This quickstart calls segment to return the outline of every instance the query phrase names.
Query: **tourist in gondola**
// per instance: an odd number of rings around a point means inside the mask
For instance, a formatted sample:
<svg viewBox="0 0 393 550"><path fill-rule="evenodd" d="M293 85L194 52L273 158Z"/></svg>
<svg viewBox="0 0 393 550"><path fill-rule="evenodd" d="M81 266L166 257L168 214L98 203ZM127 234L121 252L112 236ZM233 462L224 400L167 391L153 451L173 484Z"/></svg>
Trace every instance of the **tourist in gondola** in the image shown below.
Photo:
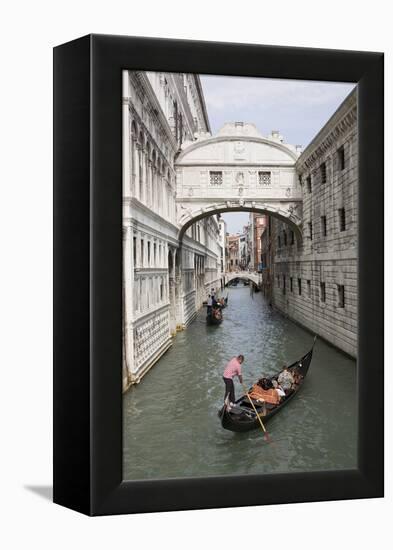
<svg viewBox="0 0 393 550"><path fill-rule="evenodd" d="M284 366L283 371L279 374L278 378L278 382L282 388L286 393L290 391L294 382L294 378L292 374L289 370L287 366Z"/></svg>
<svg viewBox="0 0 393 550"><path fill-rule="evenodd" d="M210 315L212 310L213 301L211 295L209 294L207 302L207 315Z"/></svg>
<svg viewBox="0 0 393 550"><path fill-rule="evenodd" d="M235 402L235 394L233 378L237 376L241 384L243 383L243 380L241 372L241 366L244 361L244 355L238 355L237 357L233 357L227 364L224 370L223 378L225 385L225 393L224 402L228 402L229 407L233 406Z"/></svg>

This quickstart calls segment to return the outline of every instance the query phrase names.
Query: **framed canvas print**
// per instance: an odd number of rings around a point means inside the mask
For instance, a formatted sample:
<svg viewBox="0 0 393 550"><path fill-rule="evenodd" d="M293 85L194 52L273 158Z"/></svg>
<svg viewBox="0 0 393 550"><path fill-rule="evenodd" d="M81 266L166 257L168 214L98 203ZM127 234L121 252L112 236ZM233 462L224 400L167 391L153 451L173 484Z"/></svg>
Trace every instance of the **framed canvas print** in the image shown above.
<svg viewBox="0 0 393 550"><path fill-rule="evenodd" d="M54 48L54 502L88 514L95 515L377 497L383 496L383 54L376 53L90 35Z"/></svg>

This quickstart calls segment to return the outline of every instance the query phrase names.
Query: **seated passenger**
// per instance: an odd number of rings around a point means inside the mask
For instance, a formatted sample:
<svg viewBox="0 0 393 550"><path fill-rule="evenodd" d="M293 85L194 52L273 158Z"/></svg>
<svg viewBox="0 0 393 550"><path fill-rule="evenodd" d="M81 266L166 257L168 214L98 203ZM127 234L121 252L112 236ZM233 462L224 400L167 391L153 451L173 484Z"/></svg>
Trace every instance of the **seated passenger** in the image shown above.
<svg viewBox="0 0 393 550"><path fill-rule="evenodd" d="M253 385L249 394L251 398L257 401L268 403L273 405L277 405L280 401L281 398L278 392L273 388L267 389L263 389L258 383Z"/></svg>
<svg viewBox="0 0 393 550"><path fill-rule="evenodd" d="M285 393L281 386L278 384L277 380L273 380L273 386L274 388L277 392L280 398L280 401L284 396L285 398Z"/></svg>
<svg viewBox="0 0 393 550"><path fill-rule="evenodd" d="M285 392L288 392L292 387L293 382L294 384L294 379L292 375L287 366L284 366L283 371L279 374L278 379L278 383L282 388Z"/></svg>
<svg viewBox="0 0 393 550"><path fill-rule="evenodd" d="M303 377L302 376L296 368L295 367L292 371L293 379L294 379L294 383L295 385L299 385Z"/></svg>

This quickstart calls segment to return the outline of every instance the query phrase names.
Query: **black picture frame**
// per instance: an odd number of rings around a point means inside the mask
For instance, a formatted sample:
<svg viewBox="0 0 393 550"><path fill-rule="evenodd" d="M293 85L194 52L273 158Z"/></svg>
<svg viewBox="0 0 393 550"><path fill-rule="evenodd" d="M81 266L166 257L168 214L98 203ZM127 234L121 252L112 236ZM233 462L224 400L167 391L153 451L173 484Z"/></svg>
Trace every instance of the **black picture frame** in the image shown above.
<svg viewBox="0 0 393 550"><path fill-rule="evenodd" d="M384 455L383 450L383 74L383 53L252 45L100 35L90 35L54 48L54 502L89 515L97 515L379 497L383 496ZM142 481L122 481L122 385L121 380L122 340L122 147L121 78L123 69L331 81L357 82L358 88L359 174L359 252L358 407L358 468L353 470ZM367 407L370 380L378 399Z"/></svg>

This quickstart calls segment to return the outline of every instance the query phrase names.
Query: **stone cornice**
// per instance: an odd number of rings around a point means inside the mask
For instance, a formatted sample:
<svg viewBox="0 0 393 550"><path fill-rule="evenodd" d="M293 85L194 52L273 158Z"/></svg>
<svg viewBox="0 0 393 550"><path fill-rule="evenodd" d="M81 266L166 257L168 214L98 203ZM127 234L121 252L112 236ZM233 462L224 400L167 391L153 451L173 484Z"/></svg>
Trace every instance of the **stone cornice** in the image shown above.
<svg viewBox="0 0 393 550"><path fill-rule="evenodd" d="M266 138L253 136L236 136L217 136L197 141L189 146L181 152L179 156L176 160L176 164L181 165L182 163L182 159L187 156L188 153L197 149L213 144L225 142L230 142L243 141L264 144L277 149L291 157L295 163L298 159L298 155L284 144L272 141Z"/></svg>
<svg viewBox="0 0 393 550"><path fill-rule="evenodd" d="M210 123L209 120L206 106L203 91L202 86L199 75L195 73L194 77L197 91L202 109L203 115L205 120L206 128L207 126L207 131L211 133Z"/></svg>
<svg viewBox="0 0 393 550"><path fill-rule="evenodd" d="M337 141L340 137L352 131L356 128L357 116L357 92L356 88L344 101L299 157L296 163L296 170L301 173L311 170L316 163L320 163L321 159L331 148L336 147Z"/></svg>

